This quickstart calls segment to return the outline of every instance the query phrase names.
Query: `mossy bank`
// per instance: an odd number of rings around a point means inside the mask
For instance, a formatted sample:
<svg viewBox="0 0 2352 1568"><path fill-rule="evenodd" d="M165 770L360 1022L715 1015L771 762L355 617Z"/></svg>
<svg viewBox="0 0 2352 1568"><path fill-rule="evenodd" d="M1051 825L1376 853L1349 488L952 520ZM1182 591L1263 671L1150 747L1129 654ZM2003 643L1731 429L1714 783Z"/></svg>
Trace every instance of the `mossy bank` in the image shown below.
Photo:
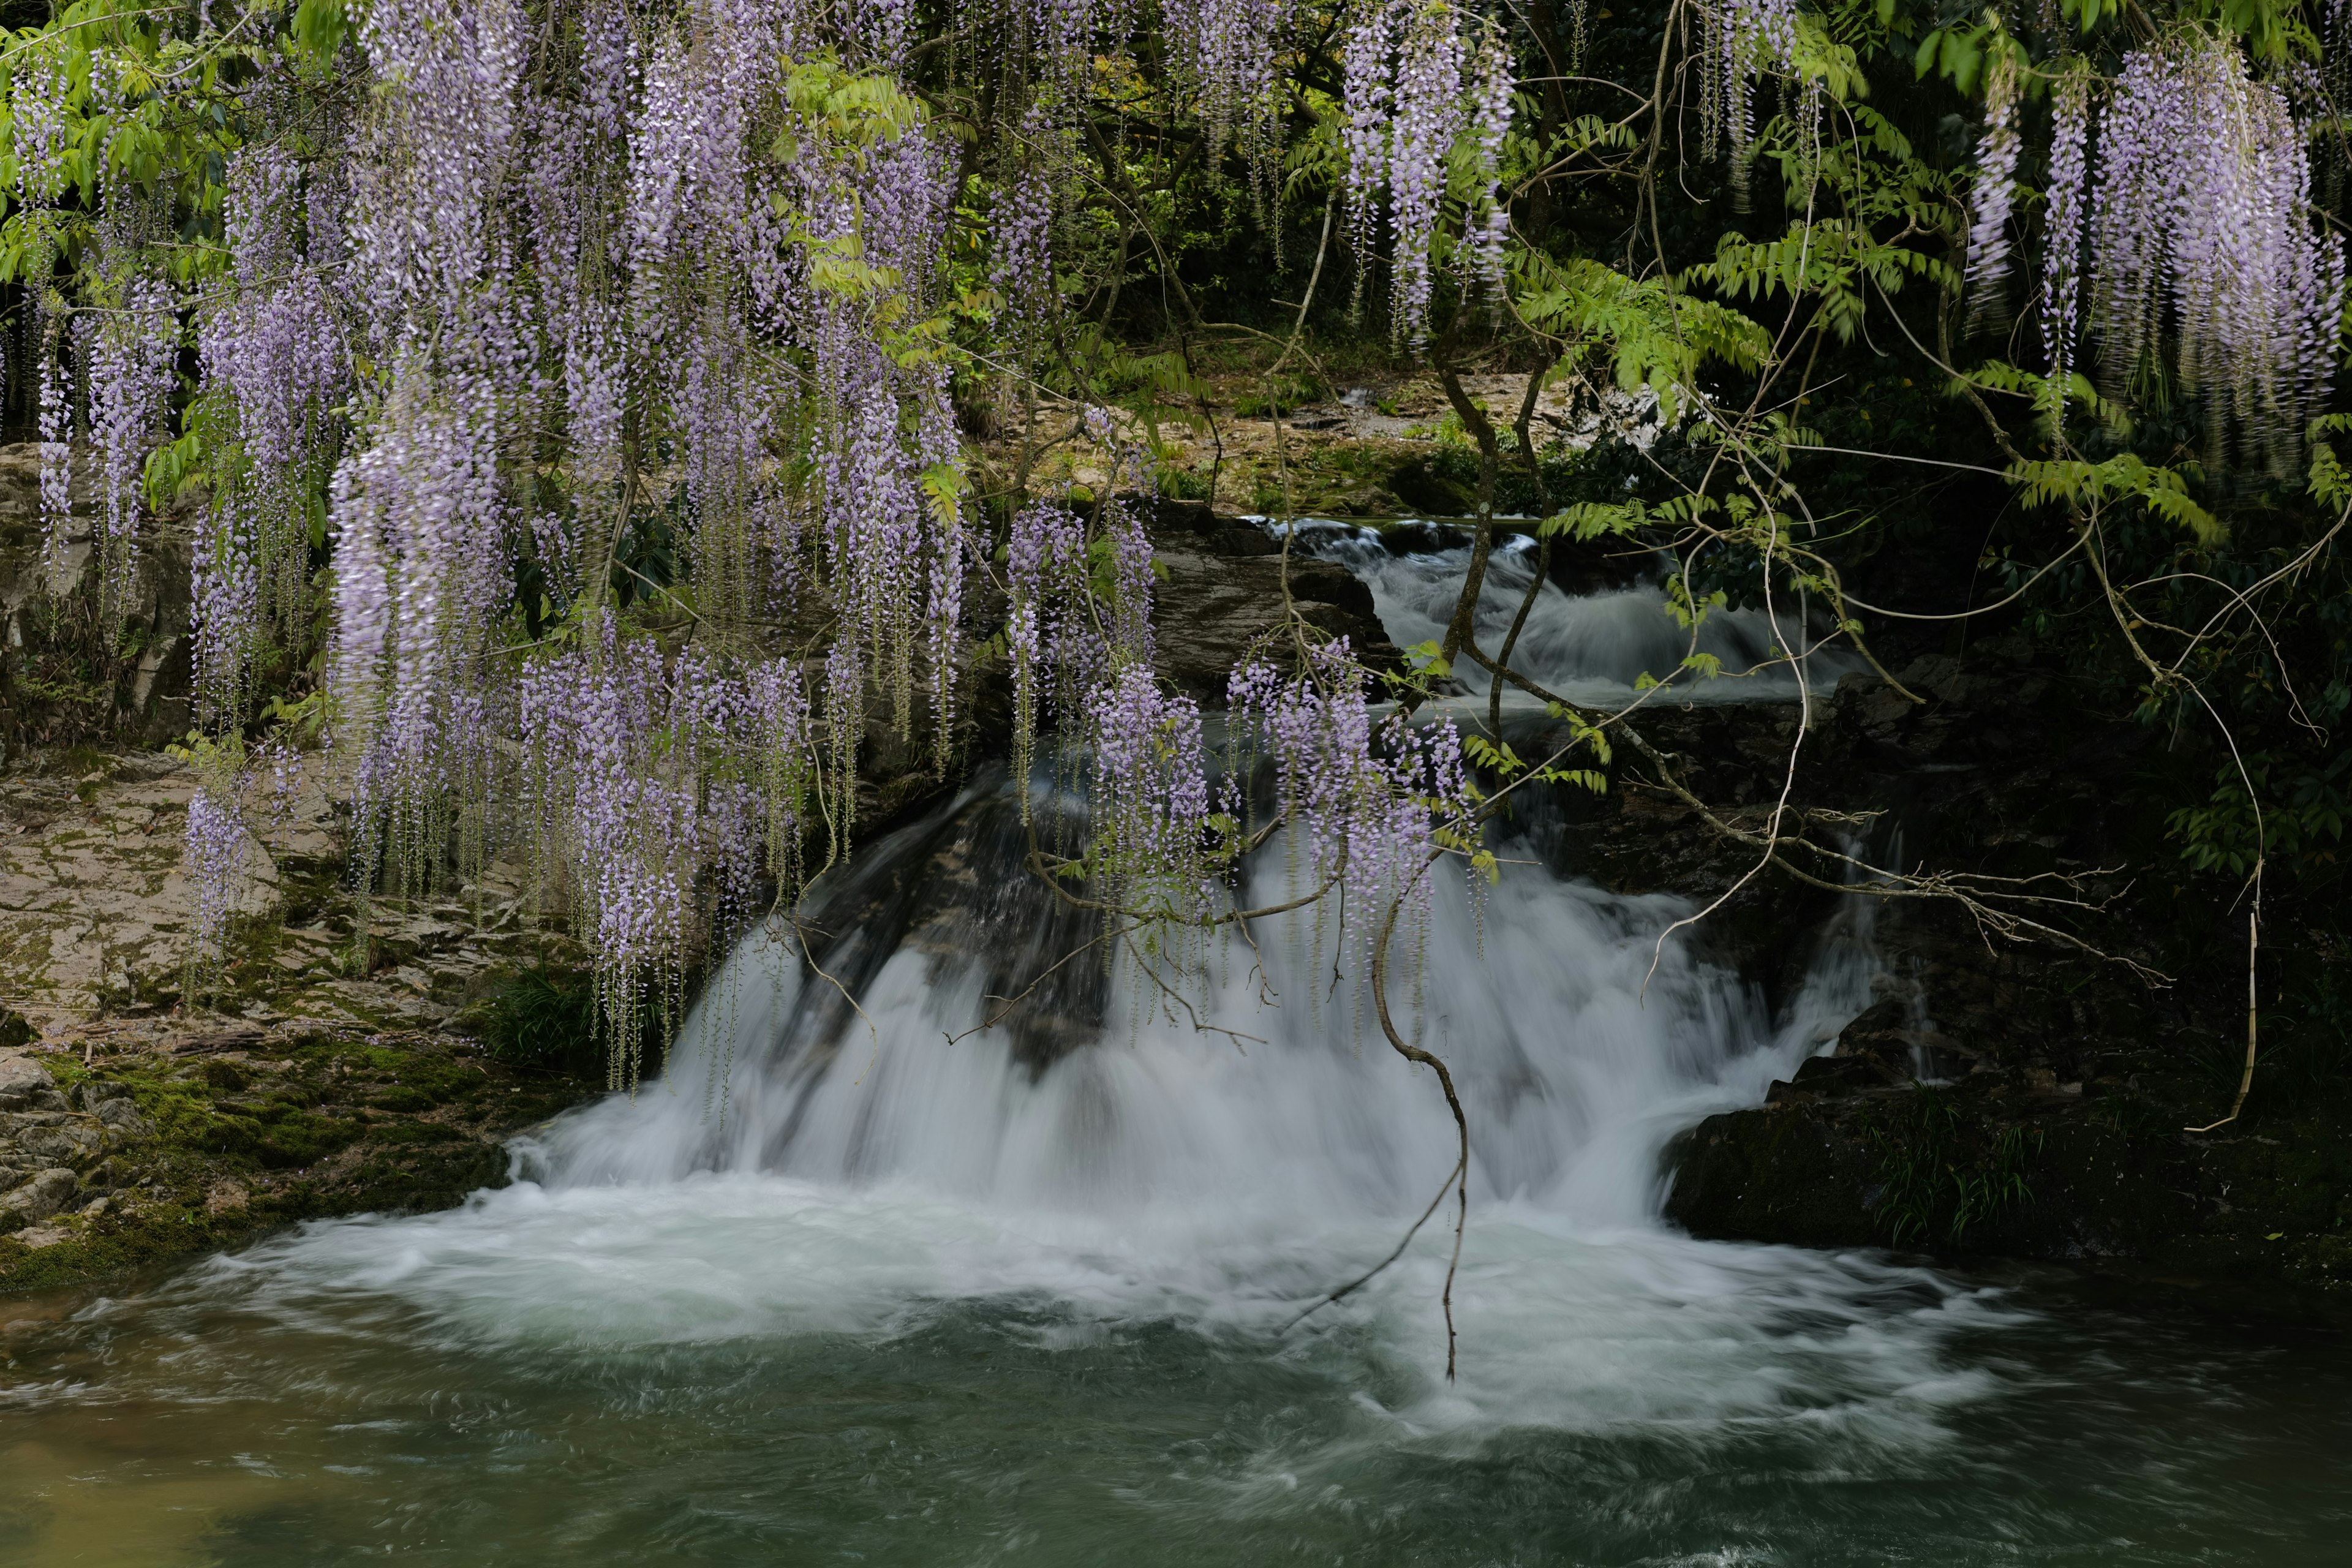
<svg viewBox="0 0 2352 1568"><path fill-rule="evenodd" d="M469 1192L507 1179L505 1139L603 1089L601 1079L506 1065L464 1037L440 1032L373 1033L300 1021L270 1028L232 1027L147 1048L84 1057L75 1049L0 1051L0 1295L35 1291L125 1271L197 1249L232 1245L290 1222L372 1212L421 1211L455 1205Z"/></svg>

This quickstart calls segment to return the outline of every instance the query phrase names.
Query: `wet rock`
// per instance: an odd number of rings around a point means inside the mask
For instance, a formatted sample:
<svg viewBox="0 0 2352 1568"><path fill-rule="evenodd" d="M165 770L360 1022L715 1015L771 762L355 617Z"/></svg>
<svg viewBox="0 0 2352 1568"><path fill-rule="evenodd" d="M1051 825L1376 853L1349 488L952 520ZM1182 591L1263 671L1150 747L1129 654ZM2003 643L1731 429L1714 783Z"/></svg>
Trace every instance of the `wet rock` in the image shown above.
<svg viewBox="0 0 2352 1568"><path fill-rule="evenodd" d="M48 1168L36 1172L5 1194L0 1194L0 1232L11 1231L48 1219L65 1210L79 1191L79 1180L72 1169Z"/></svg>
<svg viewBox="0 0 2352 1568"><path fill-rule="evenodd" d="M104 1103L116 1100L128 1100L133 1095L130 1086L119 1082L92 1079L78 1083L67 1096L69 1105L74 1109L96 1113Z"/></svg>
<svg viewBox="0 0 2352 1568"><path fill-rule="evenodd" d="M1439 472L1428 459L1419 458L1401 465L1389 478L1390 487L1399 498L1414 510L1442 516L1468 516L1477 509L1477 491L1473 488Z"/></svg>
<svg viewBox="0 0 2352 1568"><path fill-rule="evenodd" d="M106 1153L106 1141L101 1125L93 1119L65 1113L44 1119L43 1124L16 1126L8 1131L16 1147L47 1165L83 1168L95 1164Z"/></svg>
<svg viewBox="0 0 2352 1568"><path fill-rule="evenodd" d="M1255 650L1286 658L1286 647L1268 641L1284 625L1286 589L1298 616L1325 635L1346 637L1360 661L1376 670L1402 668L1402 655L1389 643L1368 587L1341 565L1293 553L1285 558L1276 541L1254 528L1187 509L1162 508L1150 528L1155 561L1167 575L1156 587L1156 672L1205 706L1223 707L1233 667Z"/></svg>

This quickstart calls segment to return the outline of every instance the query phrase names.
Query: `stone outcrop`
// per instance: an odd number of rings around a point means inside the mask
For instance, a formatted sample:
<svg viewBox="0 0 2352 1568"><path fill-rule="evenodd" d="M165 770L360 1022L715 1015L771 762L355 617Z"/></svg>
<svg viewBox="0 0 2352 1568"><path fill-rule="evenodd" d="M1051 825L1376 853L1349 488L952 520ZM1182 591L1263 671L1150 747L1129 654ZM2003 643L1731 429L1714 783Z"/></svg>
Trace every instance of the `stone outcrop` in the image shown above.
<svg viewBox="0 0 2352 1568"><path fill-rule="evenodd" d="M34 442L0 446L0 763L27 745L91 741L115 749L157 746L184 736L191 725L190 531L184 513L146 520L120 636L104 636L73 598L93 567L87 458L73 465L72 511L60 549L46 553L39 509L39 448Z"/></svg>
<svg viewBox="0 0 2352 1568"><path fill-rule="evenodd" d="M1897 671L1920 705L1873 678L1853 678L1819 710L1792 798L1839 813L1875 859L2013 877L2073 876L2087 904L2036 911L2098 949L2001 939L1949 902L1886 900L1874 910L1882 1000L1754 1109L1713 1116L1670 1149L1669 1215L1700 1236L1828 1247L1895 1247L1958 1258L2025 1258L2064 1264L2141 1295L2158 1289L2222 1312L2352 1327L2352 1091L2327 1041L2273 1008L2254 1095L2238 1121L2211 1126L2230 1109L2244 1050L2242 935L2200 953L2153 944L2186 914L2163 881L2131 883L2101 868L2146 860L2150 837L2125 805L2149 731L2086 718L2011 645L1994 642L1969 659L1922 657ZM1612 799L1572 841L1584 870L1607 881L1712 896L1753 862L1628 764ZM1749 708L1663 715L1645 728L1705 796L1752 829L1796 730L1792 711ZM1768 989L1793 982L1805 953L1788 935L1813 929L1835 899L1771 872L1741 889L1710 941Z"/></svg>
<svg viewBox="0 0 2352 1568"><path fill-rule="evenodd" d="M1206 706L1223 707L1233 666L1285 624L1285 592L1301 617L1320 631L1347 637L1362 662L1376 669L1398 668L1402 658L1386 637L1368 587L1342 566L1295 553L1285 556L1279 542L1260 528L1213 513L1203 503L1159 502L1150 530L1155 561L1166 576L1155 588L1158 674Z"/></svg>
<svg viewBox="0 0 2352 1568"><path fill-rule="evenodd" d="M435 1031L391 1032L290 1019L276 1025L156 1028L135 1039L121 1035L79 1042L91 1052L0 1053L0 1292L37 1288L238 1239L290 1219L447 1206L506 1173L505 1138L602 1087L570 1074L504 1066L466 1038Z"/></svg>
<svg viewBox="0 0 2352 1568"><path fill-rule="evenodd" d="M21 1051L0 1052L0 1235L37 1226L107 1191L119 1173L115 1157L152 1135L153 1128L132 1103L128 1087L90 1079L76 1084L70 1093L60 1093L51 1071Z"/></svg>

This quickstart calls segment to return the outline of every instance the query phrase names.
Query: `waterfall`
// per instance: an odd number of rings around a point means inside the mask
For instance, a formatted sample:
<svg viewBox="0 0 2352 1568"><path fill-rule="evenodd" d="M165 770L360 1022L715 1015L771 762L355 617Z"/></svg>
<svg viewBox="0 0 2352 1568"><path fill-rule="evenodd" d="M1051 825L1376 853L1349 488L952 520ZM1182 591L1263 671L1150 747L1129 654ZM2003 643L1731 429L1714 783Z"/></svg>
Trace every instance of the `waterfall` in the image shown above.
<svg viewBox="0 0 2352 1568"><path fill-rule="evenodd" d="M1418 1211L1451 1168L1454 1134L1433 1075L1391 1052L1335 938L1336 907L1297 911L1229 935L1167 994L1120 957L1105 984L1099 950L1068 960L1078 973L1024 1004L1053 1014L1045 1042L1015 1028L1014 978L1067 956L1036 945L1048 893L1027 891L1023 837L1007 785L993 778L935 816L869 847L838 893L814 900L794 926L776 918L741 942L685 1026L660 1081L565 1120L527 1148L526 1170L548 1186L677 1181L699 1173L770 1173L832 1185L900 1181L1006 1205L1088 1213L1255 1213L1276 1204L1302 1221L1330 1223ZM1644 1224L1660 1200L1657 1154L1666 1137L1712 1110L1751 1102L1868 1004L1874 963L1863 909L1847 910L1823 932L1810 975L1780 1019L1739 977L1659 934L1690 908L1673 896L1622 897L1554 876L1521 840L1502 846L1508 873L1492 889L1444 878L1417 952L1401 938L1390 984L1394 1012L1454 1069L1472 1121L1472 1189L1478 1201L1521 1203L1592 1226ZM1261 852L1247 900L1271 905L1294 894L1279 840Z"/></svg>
<svg viewBox="0 0 2352 1568"><path fill-rule="evenodd" d="M1316 1224L1418 1212L1452 1164L1454 1135L1433 1075L1394 1055L1369 1016L1362 976L1347 972L1333 901L1225 935L1200 969L1165 988L1085 944L1094 928L1069 914L1028 870L1013 787L996 771L932 817L875 844L793 917L775 916L737 947L683 1028L662 1081L571 1118L526 1147L522 1170L551 1188L761 1172L834 1185L901 1181L1001 1204L1086 1213L1256 1213L1271 1205ZM1779 1018L1736 975L1660 934L1691 910L1673 896L1622 897L1556 876L1525 839L1501 847L1508 873L1492 889L1442 877L1426 940L1396 954L1391 1005L1454 1072L1471 1119L1473 1192L1596 1226L1647 1224L1661 1200L1658 1153L1667 1137L1713 1110L1752 1102L1872 1000L1868 910L1856 905L1822 931L1809 976ZM1549 684L1627 695L1643 674L1673 676L1687 641L1654 584L1575 597L1547 583L1520 639L1526 667ZM1370 529L1318 521L1292 526L1295 544L1344 564L1372 586L1385 625L1401 645L1439 636L1465 570L1466 547L1392 555ZM1700 640L1731 672L1756 668L1774 644L1773 622L1755 609L1711 615ZM1523 539L1496 554L1480 625L1487 647L1497 646L1531 579L1534 552ZM1791 696L1795 678L1785 668L1677 688L1675 698ZM1256 857L1244 900L1269 906L1297 895L1279 839ZM1815 654L1809 673L1818 682L1843 668Z"/></svg>
<svg viewBox="0 0 2352 1568"><path fill-rule="evenodd" d="M1809 973L1776 1013L1758 989L1667 928L1694 910L1676 896L1621 896L1555 872L1536 832L1498 838L1499 884L1440 879L1426 931L1399 940L1391 982L1396 1016L1456 1075L1471 1127L1470 1219L1452 1300L1462 1334L1462 1382L1448 1386L1440 1300L1454 1238L1442 1217L1367 1288L1293 1329L1300 1311L1390 1252L1451 1171L1456 1135L1433 1076L1388 1047L1328 903L1226 933L1161 987L1087 944L1094 929L1025 868L1018 796L1000 771L980 775L957 801L877 842L735 946L686 1021L660 1078L566 1115L516 1144L515 1183L439 1215L316 1226L211 1267L276 1313L396 1311L439 1342L575 1351L847 1337L875 1346L940 1322L979 1323L1033 1345L1091 1344L1169 1325L1244 1357L1320 1370L1387 1436L1528 1425L1686 1435L1757 1420L1875 1446L1940 1442L1942 1408L1982 1396L1990 1375L1949 1369L1940 1349L1955 1333L2005 1320L1986 1295L1885 1260L1691 1241L1660 1222L1665 1141L1714 1110L1754 1103L1870 1003L1878 970L1864 900L1815 932ZM1615 647L1612 602L1546 599L1548 675L1610 681L1651 655L1578 655ZM1255 858L1244 896L1271 903L1293 890L1295 870L1279 837ZM1399 641L1417 637L1377 562L1366 563ZM1040 785L1032 805L1050 820L1084 807Z"/></svg>
<svg viewBox="0 0 2352 1568"><path fill-rule="evenodd" d="M1661 583L1648 579L1572 595L1549 581L1539 591L1513 650L1512 667L1551 691L1595 708L1622 706L1648 682L1672 683L1677 702L1795 701L1798 679L1780 649L1793 648L1802 655L1806 682L1816 692L1831 690L1843 675L1868 668L1851 648L1818 647L1823 634L1800 604L1712 608L1693 634L1675 615ZM1467 536L1458 530L1417 529L1414 536L1439 547L1397 553L1370 527L1321 520L1274 526L1300 552L1345 565L1369 586L1391 641L1404 648L1442 639L1461 591L1470 552ZM1523 603L1536 567L1537 543L1522 534L1497 540L1475 615L1479 646L1490 654L1499 649ZM1453 672L1476 697L1485 698L1488 677L1465 658ZM1683 666L1692 652L1716 660L1721 674L1706 679ZM1513 689L1506 701L1519 707L1533 700Z"/></svg>

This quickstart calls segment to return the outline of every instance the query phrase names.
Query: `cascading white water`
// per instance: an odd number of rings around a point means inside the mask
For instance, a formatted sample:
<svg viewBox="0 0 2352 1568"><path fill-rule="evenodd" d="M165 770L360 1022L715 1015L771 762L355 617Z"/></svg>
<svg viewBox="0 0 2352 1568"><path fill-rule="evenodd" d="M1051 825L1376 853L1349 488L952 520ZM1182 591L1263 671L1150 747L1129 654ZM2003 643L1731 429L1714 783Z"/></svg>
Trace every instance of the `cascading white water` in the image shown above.
<svg viewBox="0 0 2352 1568"><path fill-rule="evenodd" d="M2258 1394L2266 1362L2185 1360L2140 1322L2104 1330L1881 1258L1692 1241L1657 1222L1661 1142L1712 1108L1750 1102L1873 997L1877 971L1859 904L1816 934L1809 977L1776 1017L1737 976L1656 936L1688 907L1675 898L1621 898L1553 875L1522 837L1482 911L1446 884L1425 947L1401 957L1394 997L1462 1081L1474 1134L1473 1205L1452 1293L1461 1379L1448 1384L1441 1297L1453 1242L1443 1213L1385 1274L1299 1324L1300 1310L1387 1254L1449 1169L1454 1133L1431 1076L1387 1048L1307 915L1224 948L1184 993L1202 1025L1084 957L1053 967L1085 933L1023 868L1010 798L986 780L934 821L868 847L785 929L755 932L707 991L661 1079L562 1118L518 1147L519 1181L443 1213L310 1224L8 1339L0 1377L0 1557L30 1561L166 1561L295 1568L380 1552L419 1562L1101 1563L1440 1563L1990 1564L2029 1554L2086 1563L2273 1563L2340 1558L2344 1399L2297 1354L2290 1397ZM1034 984L1031 1003L985 1032L960 1033ZM1286 882L1279 844L1260 860L1257 897Z"/></svg>
<svg viewBox="0 0 2352 1568"><path fill-rule="evenodd" d="M1451 1167L1454 1134L1433 1076L1391 1052L1352 973L1334 978L1334 941L1307 910L1273 920L1212 955L1183 1010L1119 966L1099 1045L1072 1051L1033 1074L1003 1029L973 1031L1003 1004L984 999L982 966L918 939L898 948L864 987L856 1014L830 1005L835 982L809 972L782 921L746 939L683 1030L663 1082L565 1120L530 1149L528 1167L550 1186L674 1181L701 1173L774 1173L832 1184L897 1179L1017 1206L1092 1213L1252 1214L1272 1206L1312 1225L1417 1209ZM1452 1065L1473 1121L1473 1189L1485 1200L1517 1200L1591 1226L1638 1226L1655 1211L1658 1149L1672 1132L1713 1110L1752 1101L1867 1005L1874 963L1858 909L1833 924L1788 1016L1775 1022L1737 976L1655 937L1688 907L1672 897L1620 898L1522 862L1476 903L1458 877L1441 884L1424 951L1399 955L1392 1003L1426 1044ZM1004 815L976 812L969 801L947 816L960 855L992 879L1024 875ZM1264 851L1251 901L1268 905L1292 897L1278 842ZM933 822L868 850L877 868L925 851L943 831Z"/></svg>
<svg viewBox="0 0 2352 1568"><path fill-rule="evenodd" d="M1941 1407L1988 1389L1984 1374L1946 1375L1937 1347L1954 1331L1999 1319L1983 1300L1918 1270L1853 1258L1695 1243L1659 1225L1659 1149L1674 1131L1717 1110L1752 1102L1867 1004L1876 964L1856 910L1822 931L1809 977L1780 1019L1735 975L1657 936L1689 907L1673 897L1621 898L1517 862L1477 910L1461 882L1444 887L1418 968L1400 963L1396 1000L1456 1072L1473 1126L1472 1219L1454 1298L1464 1373L1448 1387L1439 1300L1452 1235L1442 1220L1372 1286L1284 1338L1297 1311L1385 1254L1447 1175L1455 1135L1432 1075L1390 1051L1306 916L1215 954L1192 1001L1205 1029L1114 978L1096 1042L1025 1058L1007 1028L963 1034L986 1016L991 959L1023 932L846 889L835 903L869 910L867 928L830 930L832 973L858 997L853 1010L775 926L746 939L688 1022L662 1079L564 1117L520 1149L520 1181L452 1213L379 1225L335 1225L221 1266L286 1302L395 1295L465 1341L621 1346L832 1333L888 1337L978 1302L1038 1303L1077 1344L1125 1325L1165 1321L1269 1348L1348 1343L1349 1379L1372 1375L1404 1432L1517 1426L1703 1431L1722 1421L1822 1423L1873 1448L1937 1440ZM949 865L971 887L1021 875L1002 797L983 793L865 853L866 885L919 886ZM1258 897L1283 883L1279 845L1268 847Z"/></svg>
<svg viewBox="0 0 2352 1568"><path fill-rule="evenodd" d="M1867 667L1851 649L1822 647L1801 604L1777 605L1777 618L1759 606L1711 609L1698 626L1696 638L1674 615L1659 584L1644 582L1574 595L1548 582L1541 590L1513 649L1513 667L1549 690L1578 702L1604 707L1622 704L1647 680L1674 684L1675 701L1707 703L1795 700L1799 682L1786 648L1801 656L1806 683L1817 692L1832 689L1843 676ZM1469 556L1467 544L1404 554L1391 553L1375 530L1360 525L1313 519L1287 526L1297 549L1345 565L1368 584L1391 640L1405 648L1442 638L1459 595ZM1536 566L1535 542L1511 534L1496 542L1477 610L1479 645L1490 654L1498 650L1520 608ZM1487 690L1486 674L1467 658L1457 661L1454 675L1482 699ZM1703 679L1683 666L1693 652L1717 660L1721 673ZM1508 688L1507 706L1530 705L1535 700Z"/></svg>

